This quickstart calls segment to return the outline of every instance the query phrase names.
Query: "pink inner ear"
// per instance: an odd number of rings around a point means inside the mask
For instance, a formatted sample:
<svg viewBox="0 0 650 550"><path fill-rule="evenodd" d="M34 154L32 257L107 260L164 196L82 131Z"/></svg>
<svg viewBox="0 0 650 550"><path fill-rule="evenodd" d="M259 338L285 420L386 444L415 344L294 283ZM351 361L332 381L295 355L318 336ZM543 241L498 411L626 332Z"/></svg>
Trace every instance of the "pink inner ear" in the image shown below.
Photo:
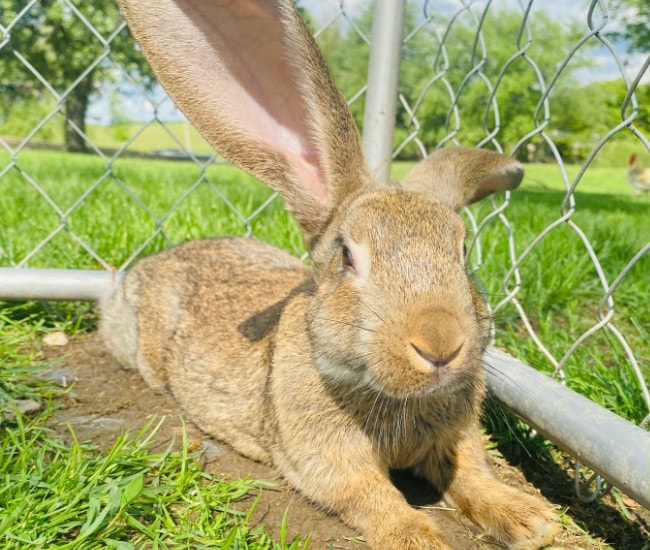
<svg viewBox="0 0 650 550"><path fill-rule="evenodd" d="M158 22L160 32L166 32L171 50L163 54L170 59L169 68L183 71L179 88L191 89L198 96L183 103L183 89L178 93L170 92L192 122L196 125L218 151L224 143L231 146L232 136L212 135L210 128L231 128L242 140L241 147L247 146L253 150L239 152L237 156L255 155L253 144L258 143L267 150L286 158L297 180L314 196L323 202L327 201L328 193L318 151L311 139L310 121L305 102L295 81L296 77L289 64L277 2L273 0L214 0L210 2L191 0L178 0L174 9L182 10L174 14L165 8L168 25Z"/></svg>

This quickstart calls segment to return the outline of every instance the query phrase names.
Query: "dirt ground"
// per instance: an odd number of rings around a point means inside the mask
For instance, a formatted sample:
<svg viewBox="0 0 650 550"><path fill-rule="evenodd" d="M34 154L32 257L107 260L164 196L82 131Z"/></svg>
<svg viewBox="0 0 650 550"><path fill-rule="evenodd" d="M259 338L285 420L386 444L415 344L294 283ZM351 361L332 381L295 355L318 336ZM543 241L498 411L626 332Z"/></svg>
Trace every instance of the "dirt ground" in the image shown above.
<svg viewBox="0 0 650 550"><path fill-rule="evenodd" d="M173 402L166 396L152 393L137 374L122 370L103 348L95 333L75 337L65 346L42 346L46 360L56 359L45 376L60 383L73 386L51 419L51 425L61 433L67 432L66 424L70 423L81 441L91 442L103 448L110 447L122 430L134 435L153 415L167 418L156 436L157 445L166 446L173 438L180 442L181 422ZM521 469L514 468L501 458L494 458L494 465L497 475L508 483L532 492L540 489L565 519L553 549L611 548L626 550L648 549L648 513L641 506L628 500L628 519L614 503L605 499L595 505L587 506L576 503L568 474L560 469L550 477L529 466L522 468L535 487L528 481ZM222 476L271 480L278 483L277 488L265 490L252 521L264 525L277 537L283 514L288 510L287 523L289 536L311 534L311 549L363 549L365 545L355 532L336 518L315 508L282 481L273 469L243 458L225 445L210 439L195 428L187 426L192 448L203 448L202 464L206 471ZM503 548L485 536L474 526L441 501L433 489L408 476L401 476L395 481L413 505L424 507L443 530L453 548L463 550Z"/></svg>

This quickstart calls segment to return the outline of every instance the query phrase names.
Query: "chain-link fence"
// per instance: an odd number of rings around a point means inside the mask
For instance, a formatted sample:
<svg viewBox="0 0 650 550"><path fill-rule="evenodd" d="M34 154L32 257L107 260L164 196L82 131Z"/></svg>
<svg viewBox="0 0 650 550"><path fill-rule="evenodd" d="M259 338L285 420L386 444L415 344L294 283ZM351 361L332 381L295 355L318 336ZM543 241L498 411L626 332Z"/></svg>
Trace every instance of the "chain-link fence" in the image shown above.
<svg viewBox="0 0 650 550"><path fill-rule="evenodd" d="M497 345L643 428L650 424L650 353L648 349L650 318L650 194L650 154L650 54L626 51L634 43L624 19L634 13L634 2L593 1L589 3L448 0L408 3L398 35L404 37L392 151L395 171L435 147L456 144L495 148L527 162L528 177L521 190L465 211L473 236L468 258L495 316ZM59 287L82 288L81 272L33 272L27 268L99 269L108 274L128 268L139 256L186 239L231 232L267 237L258 222L260 213L280 206L271 193L240 207L217 159L154 83L113 3L57 0L23 2L0 0L0 217L0 265L3 269L0 298L57 299ZM383 82L365 81L371 45L372 4L341 2L300 2L360 125L368 91L383 87ZM290 242L298 243L297 232L288 229Z"/></svg>

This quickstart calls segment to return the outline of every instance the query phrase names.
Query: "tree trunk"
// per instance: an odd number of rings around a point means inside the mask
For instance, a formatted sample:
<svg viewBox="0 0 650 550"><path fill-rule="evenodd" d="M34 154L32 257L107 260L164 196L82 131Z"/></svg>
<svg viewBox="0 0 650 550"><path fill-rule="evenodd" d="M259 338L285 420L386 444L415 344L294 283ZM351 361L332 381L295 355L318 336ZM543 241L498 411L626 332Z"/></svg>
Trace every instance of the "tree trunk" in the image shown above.
<svg viewBox="0 0 650 550"><path fill-rule="evenodd" d="M92 89L92 80L90 74L76 86L67 97L65 101L65 120L64 129L65 149L69 152L87 152L88 148L85 138L85 117L89 102L89 96Z"/></svg>

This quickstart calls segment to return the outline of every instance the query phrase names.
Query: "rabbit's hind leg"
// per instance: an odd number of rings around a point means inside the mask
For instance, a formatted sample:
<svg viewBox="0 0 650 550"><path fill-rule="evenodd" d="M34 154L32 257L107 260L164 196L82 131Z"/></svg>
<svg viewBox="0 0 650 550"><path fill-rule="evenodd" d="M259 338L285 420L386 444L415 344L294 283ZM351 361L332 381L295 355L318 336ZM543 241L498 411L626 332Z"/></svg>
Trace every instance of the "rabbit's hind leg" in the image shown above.
<svg viewBox="0 0 650 550"><path fill-rule="evenodd" d="M138 371L152 389L162 392L166 389L166 376L162 368L164 336L167 331L162 330L168 322L161 309L158 293L152 297L147 285L147 280L143 281L137 265L133 271L127 274L122 284L118 286L113 295L100 301L101 320L99 332L105 346L123 367Z"/></svg>

